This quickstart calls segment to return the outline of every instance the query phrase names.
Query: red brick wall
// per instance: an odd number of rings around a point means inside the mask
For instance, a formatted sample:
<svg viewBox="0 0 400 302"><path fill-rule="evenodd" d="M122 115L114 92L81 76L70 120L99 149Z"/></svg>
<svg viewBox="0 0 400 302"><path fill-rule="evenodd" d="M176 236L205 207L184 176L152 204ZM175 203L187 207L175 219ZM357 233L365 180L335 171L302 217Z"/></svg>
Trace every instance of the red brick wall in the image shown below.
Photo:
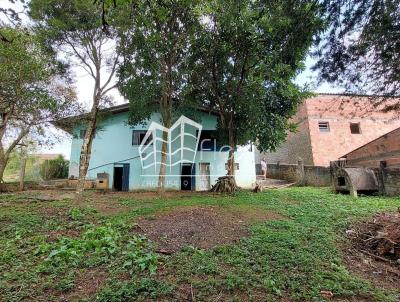
<svg viewBox="0 0 400 302"><path fill-rule="evenodd" d="M307 99L305 103L308 119L308 126L310 134L312 152L313 156L313 165L328 166L330 161L335 160L355 149L395 129L400 127L400 120L398 115L394 112L385 113L373 107L371 100L365 97L346 97L335 95L320 95L313 98ZM361 134L352 134L350 130L350 123L360 123ZM320 132L318 125L319 122L329 122L330 132Z"/></svg>
<svg viewBox="0 0 400 302"><path fill-rule="evenodd" d="M263 154L256 153L256 163L259 163L262 156L267 158L268 163L275 163L279 160L281 163L296 164L299 158L303 159L304 165L329 166L330 161L335 160L361 146L395 129L400 127L400 119L397 113L393 112L385 113L372 105L377 101L372 100L367 97L352 97L336 95L327 95L321 94L315 97L307 99L299 108L297 113L293 121L299 124L297 133L289 133L285 142L274 152ZM350 122L360 123L361 134L350 134ZM318 126L319 121L329 122L330 132L320 132ZM398 98L395 102L399 102Z"/></svg>
<svg viewBox="0 0 400 302"><path fill-rule="evenodd" d="M379 162L384 160L387 162L387 166L396 166L400 167L400 128L386 134L355 150L351 152L346 155L347 161L349 165L369 167L379 167Z"/></svg>

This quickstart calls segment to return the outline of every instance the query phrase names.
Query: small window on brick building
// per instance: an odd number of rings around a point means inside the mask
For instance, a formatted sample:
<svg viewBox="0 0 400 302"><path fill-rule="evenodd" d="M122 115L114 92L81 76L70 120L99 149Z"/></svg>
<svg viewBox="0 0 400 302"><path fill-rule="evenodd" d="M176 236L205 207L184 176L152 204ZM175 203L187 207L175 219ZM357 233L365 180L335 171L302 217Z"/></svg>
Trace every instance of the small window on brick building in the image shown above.
<svg viewBox="0 0 400 302"><path fill-rule="evenodd" d="M322 132L330 132L329 122L318 122L319 131Z"/></svg>
<svg viewBox="0 0 400 302"><path fill-rule="evenodd" d="M350 129L352 134L359 134L361 133L360 124L361 123L350 123Z"/></svg>

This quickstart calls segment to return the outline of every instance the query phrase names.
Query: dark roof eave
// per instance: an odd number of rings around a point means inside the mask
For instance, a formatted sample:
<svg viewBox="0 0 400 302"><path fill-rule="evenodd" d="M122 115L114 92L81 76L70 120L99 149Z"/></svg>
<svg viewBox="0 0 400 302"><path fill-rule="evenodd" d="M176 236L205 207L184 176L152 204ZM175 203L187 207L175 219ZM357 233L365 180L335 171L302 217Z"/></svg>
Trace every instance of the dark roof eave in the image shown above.
<svg viewBox="0 0 400 302"><path fill-rule="evenodd" d="M58 120L52 122L53 125L67 132L67 133L72 134L74 125L85 120L85 116L86 118L89 114L87 113L79 115L68 117ZM129 103L119 105L99 110L101 111L99 112L108 112L113 114L117 114L123 112L128 112L129 110ZM217 111L202 107L198 107L197 110L218 116L220 116L219 115Z"/></svg>

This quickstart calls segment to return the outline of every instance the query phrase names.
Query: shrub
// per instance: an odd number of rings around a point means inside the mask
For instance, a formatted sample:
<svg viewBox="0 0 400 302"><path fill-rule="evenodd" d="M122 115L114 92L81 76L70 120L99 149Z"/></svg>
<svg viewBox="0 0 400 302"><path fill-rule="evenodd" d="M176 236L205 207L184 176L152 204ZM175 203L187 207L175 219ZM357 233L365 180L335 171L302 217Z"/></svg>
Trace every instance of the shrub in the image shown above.
<svg viewBox="0 0 400 302"><path fill-rule="evenodd" d="M69 161L64 159L65 158L61 155L56 158L51 160L47 160L42 163L40 167L40 175L44 180L57 179L63 179L68 177L68 173Z"/></svg>

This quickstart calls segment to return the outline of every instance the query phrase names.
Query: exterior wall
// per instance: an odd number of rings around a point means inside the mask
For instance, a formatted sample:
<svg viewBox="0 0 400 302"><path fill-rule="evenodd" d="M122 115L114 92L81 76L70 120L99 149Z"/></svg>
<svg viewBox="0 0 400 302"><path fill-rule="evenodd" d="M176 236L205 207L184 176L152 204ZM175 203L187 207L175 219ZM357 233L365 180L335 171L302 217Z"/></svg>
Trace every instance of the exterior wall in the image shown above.
<svg viewBox="0 0 400 302"><path fill-rule="evenodd" d="M285 141L279 147L275 152L260 153L257 149L256 154L256 163L260 163L262 157L265 157L268 163L274 163L279 162L284 163L297 164L298 160L301 158L306 165L313 165L313 158L311 146L311 141L309 133L309 126L307 112L305 102L299 106L296 116L292 120L293 123L297 123L298 125L297 131L293 133L289 132Z"/></svg>
<svg viewBox="0 0 400 302"><path fill-rule="evenodd" d="M393 112L384 112L378 108L373 106L375 101L365 97L355 97L324 94L319 95L308 99L300 106L296 115L293 121L299 123L298 130L296 133L289 133L285 142L275 152L263 154L258 153L256 156L256 163L260 162L261 157L265 156L270 164L277 162L283 163L296 164L300 157L305 165L328 166L330 161L338 159L349 152L362 146L395 129L400 127L400 119L397 113ZM350 130L350 123L360 123L361 134L352 134ZM318 125L319 122L329 122L330 132L320 132ZM392 102L400 101L397 99Z"/></svg>
<svg viewBox="0 0 400 302"><path fill-rule="evenodd" d="M132 146L132 130L147 130L152 121L160 122L160 114L153 114L150 121L148 121L143 125L138 125L134 127L127 124L128 116L128 112L122 112L111 116L101 121L92 146L92 153L87 177L91 179L95 179L98 173L109 173L109 185L111 190L113 183L113 176L114 166L124 163L130 163L129 184L129 190L156 188L158 181L158 171L154 171L143 170L137 146ZM239 166L239 170L236 171L236 179L239 186L244 187L250 187L256 182L255 170L254 151L248 146L237 147L235 154L235 159ZM210 184L212 185L216 182L217 178L226 174L225 166L228 156L228 152L202 151L197 151L195 162L196 176L199 171L199 163L210 163ZM77 126L74 130L74 137L72 141L69 175L78 176L79 155L83 139L79 139L79 131L84 128ZM180 166L176 166L171 169L167 168L166 187L172 189L180 189ZM217 117L203 112L199 112L199 117L204 130L216 130ZM199 177L196 177L196 188L199 184Z"/></svg>
<svg viewBox="0 0 400 302"><path fill-rule="evenodd" d="M396 166L400 167L400 128L398 128L370 142L357 149L356 149L345 155L348 165L353 166L375 167L379 167L380 161L386 161L387 166Z"/></svg>
<svg viewBox="0 0 400 302"><path fill-rule="evenodd" d="M390 167L392 168L387 168L383 169L383 179L385 194L389 196L400 196L400 168L394 167L396 168Z"/></svg>
<svg viewBox="0 0 400 302"><path fill-rule="evenodd" d="M314 166L304 166L304 172L303 179L299 179L300 175L303 175L299 171L300 167L296 164L268 164L268 168L267 177L274 179L283 179L292 182L296 182L306 186L313 186L317 187L330 186L331 182L331 177L330 168L326 167Z"/></svg>
<svg viewBox="0 0 400 302"><path fill-rule="evenodd" d="M311 141L311 145L313 152L313 161L315 165L325 166L329 166L329 162L339 158L351 151L395 129L400 127L400 120L398 116L395 112L384 113L377 108L373 108L372 101L365 97L347 97L335 95L321 95L306 100L307 111ZM350 130L350 123L360 123L361 134L352 134ZM318 126L318 122L329 122L330 132L320 132Z"/></svg>

